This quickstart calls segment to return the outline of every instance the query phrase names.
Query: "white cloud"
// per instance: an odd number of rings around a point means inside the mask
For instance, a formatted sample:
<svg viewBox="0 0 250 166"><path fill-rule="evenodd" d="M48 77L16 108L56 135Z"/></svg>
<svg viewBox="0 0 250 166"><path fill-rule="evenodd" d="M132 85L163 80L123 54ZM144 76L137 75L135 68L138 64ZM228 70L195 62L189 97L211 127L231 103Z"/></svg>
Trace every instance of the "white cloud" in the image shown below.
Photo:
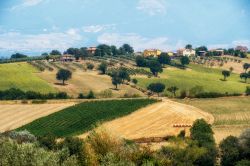
<svg viewBox="0 0 250 166"><path fill-rule="evenodd" d="M116 33L105 33L101 35L100 35L97 40L100 43L104 44L115 45L119 46L125 43L127 43L133 46L136 51L142 51L145 49L153 48L158 49L160 49L164 51L175 50L178 48L183 47L185 43L184 41L178 41L177 43L173 44L167 39L169 38L163 37L149 38L143 37L137 34L124 34L124 35Z"/></svg>
<svg viewBox="0 0 250 166"><path fill-rule="evenodd" d="M33 34L24 34L13 32L11 32L0 34L0 41L1 51L33 51L40 52L49 50L54 49L64 50L69 47L73 45L77 42L82 40L81 34L80 36L75 29L70 29L66 32L54 33L44 33L35 35Z"/></svg>
<svg viewBox="0 0 250 166"><path fill-rule="evenodd" d="M104 25L95 25L85 26L82 28L84 32L89 33L97 33L105 30L110 29L114 30L115 28L115 24L108 24Z"/></svg>
<svg viewBox="0 0 250 166"><path fill-rule="evenodd" d="M233 41L232 45L233 43L233 46L248 46L246 47L250 48L250 40L235 40L237 41Z"/></svg>
<svg viewBox="0 0 250 166"><path fill-rule="evenodd" d="M137 7L137 9L146 13L152 16L154 15L161 14L166 14L166 4L165 0L139 0Z"/></svg>
<svg viewBox="0 0 250 166"><path fill-rule="evenodd" d="M28 7L35 6L45 1L43 0L23 0L21 4L11 7L10 10L13 10L11 11L18 9L20 9Z"/></svg>

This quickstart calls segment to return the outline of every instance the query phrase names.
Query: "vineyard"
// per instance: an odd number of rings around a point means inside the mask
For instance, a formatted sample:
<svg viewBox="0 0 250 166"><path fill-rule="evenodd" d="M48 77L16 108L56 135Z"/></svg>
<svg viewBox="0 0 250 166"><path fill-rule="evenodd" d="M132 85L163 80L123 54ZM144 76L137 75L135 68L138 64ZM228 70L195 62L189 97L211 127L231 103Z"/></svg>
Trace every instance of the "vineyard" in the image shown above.
<svg viewBox="0 0 250 166"><path fill-rule="evenodd" d="M63 110L37 120L18 129L19 130L27 130L34 134L39 136L49 134L47 133L53 134L58 137L62 137L76 135L81 134L93 128L93 125L95 125L99 122L103 122L107 121L112 120L119 117L125 116L139 109L148 105L156 102L156 100L150 99L133 99L129 100L120 100L102 101L98 101L86 102L67 108Z"/></svg>

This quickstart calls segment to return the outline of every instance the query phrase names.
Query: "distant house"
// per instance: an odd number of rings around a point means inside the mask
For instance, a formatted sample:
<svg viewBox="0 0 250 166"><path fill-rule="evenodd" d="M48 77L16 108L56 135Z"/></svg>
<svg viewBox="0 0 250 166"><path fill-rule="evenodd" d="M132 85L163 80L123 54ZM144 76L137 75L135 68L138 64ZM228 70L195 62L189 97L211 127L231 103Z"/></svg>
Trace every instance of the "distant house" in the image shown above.
<svg viewBox="0 0 250 166"><path fill-rule="evenodd" d="M198 51L197 55L198 54L200 56L204 56L208 53L205 51Z"/></svg>
<svg viewBox="0 0 250 166"><path fill-rule="evenodd" d="M247 53L248 52L248 48L245 46L238 46L234 49L237 50L241 52Z"/></svg>
<svg viewBox="0 0 250 166"><path fill-rule="evenodd" d="M90 47L86 50L89 52L87 53L91 55L95 54L95 53L97 49L96 47Z"/></svg>
<svg viewBox="0 0 250 166"><path fill-rule="evenodd" d="M155 57L159 56L162 52L160 50L156 49L146 49L143 54L146 58L147 57L151 56Z"/></svg>
<svg viewBox="0 0 250 166"><path fill-rule="evenodd" d="M76 59L73 55L67 54L65 54L61 56L60 61L65 62L71 62L76 60Z"/></svg>
<svg viewBox="0 0 250 166"><path fill-rule="evenodd" d="M209 52L214 52L214 55L217 56L223 56L224 54L224 50L222 49L211 49L213 50L209 50Z"/></svg>
<svg viewBox="0 0 250 166"><path fill-rule="evenodd" d="M185 56L190 57L191 56L195 56L196 53L195 50L191 49L179 49L177 52L178 56Z"/></svg>

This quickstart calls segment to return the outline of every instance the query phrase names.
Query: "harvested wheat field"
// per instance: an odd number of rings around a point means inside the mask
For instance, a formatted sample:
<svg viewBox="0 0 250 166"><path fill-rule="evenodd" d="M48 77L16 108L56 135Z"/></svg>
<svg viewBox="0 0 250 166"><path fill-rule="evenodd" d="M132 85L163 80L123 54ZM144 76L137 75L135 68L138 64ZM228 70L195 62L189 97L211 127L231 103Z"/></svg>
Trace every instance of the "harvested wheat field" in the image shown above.
<svg viewBox="0 0 250 166"><path fill-rule="evenodd" d="M191 125L197 119L204 118L207 122L211 124L215 121L211 114L204 112L197 108L165 99L159 103L154 104L147 107L139 110L125 117L114 120L110 122L104 123L104 127L116 133L122 137L129 139L147 138L154 137L162 137L170 135L174 135L178 134L181 130L186 129L188 132L190 127L174 127L174 125Z"/></svg>
<svg viewBox="0 0 250 166"><path fill-rule="evenodd" d="M2 132L15 129L33 121L37 119L48 115L61 110L67 107L71 106L75 104L74 102L68 102L66 103L46 104L2 104L0 107L0 132Z"/></svg>

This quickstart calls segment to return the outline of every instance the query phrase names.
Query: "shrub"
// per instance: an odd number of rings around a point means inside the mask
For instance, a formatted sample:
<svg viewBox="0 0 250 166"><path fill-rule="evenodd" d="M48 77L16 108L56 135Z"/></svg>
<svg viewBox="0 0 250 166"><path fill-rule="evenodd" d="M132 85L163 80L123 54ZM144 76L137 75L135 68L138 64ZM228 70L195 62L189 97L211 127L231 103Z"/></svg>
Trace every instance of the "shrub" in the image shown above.
<svg viewBox="0 0 250 166"><path fill-rule="evenodd" d="M87 63L87 69L92 70L94 69L94 64L90 63Z"/></svg>
<svg viewBox="0 0 250 166"><path fill-rule="evenodd" d="M95 97L95 95L93 91L92 90L90 91L89 92L87 96L87 99L94 99Z"/></svg>
<svg viewBox="0 0 250 166"><path fill-rule="evenodd" d="M248 86L247 88L246 86L246 91L245 92L247 96L250 95L250 86Z"/></svg>
<svg viewBox="0 0 250 166"><path fill-rule="evenodd" d="M33 99L32 104L43 104L47 102L47 100L34 100Z"/></svg>
<svg viewBox="0 0 250 166"><path fill-rule="evenodd" d="M237 162L236 166L249 166L250 164L250 160L242 160L238 162Z"/></svg>
<svg viewBox="0 0 250 166"><path fill-rule="evenodd" d="M108 89L105 90L101 92L100 93L99 95L103 98L111 98L113 95L112 90Z"/></svg>
<svg viewBox="0 0 250 166"><path fill-rule="evenodd" d="M85 99L86 98L83 93L81 93L78 95L78 99Z"/></svg>
<svg viewBox="0 0 250 166"><path fill-rule="evenodd" d="M60 92L56 94L56 98L59 99L65 99L69 98L66 92Z"/></svg>

